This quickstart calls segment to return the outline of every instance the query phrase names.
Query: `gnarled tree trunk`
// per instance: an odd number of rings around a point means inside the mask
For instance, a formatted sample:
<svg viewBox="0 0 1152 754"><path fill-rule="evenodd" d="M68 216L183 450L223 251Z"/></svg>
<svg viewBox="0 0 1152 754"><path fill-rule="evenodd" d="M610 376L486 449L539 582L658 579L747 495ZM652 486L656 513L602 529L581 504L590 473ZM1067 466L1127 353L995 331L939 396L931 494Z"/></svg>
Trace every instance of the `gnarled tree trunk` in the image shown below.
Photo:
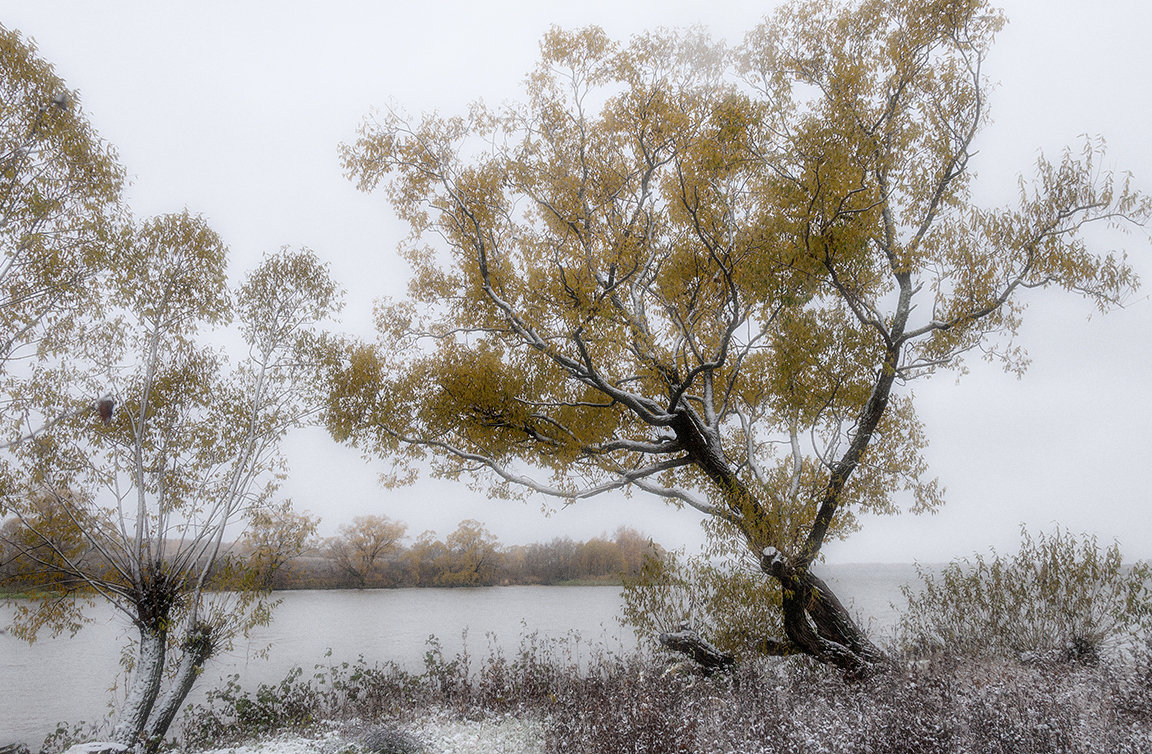
<svg viewBox="0 0 1152 754"><path fill-rule="evenodd" d="M761 567L764 572L778 581L781 585L784 629L793 651L807 654L848 672L850 676L861 677L869 674L882 666L886 658L883 652L871 642L826 583L806 567L797 568L772 547L763 552Z"/></svg>

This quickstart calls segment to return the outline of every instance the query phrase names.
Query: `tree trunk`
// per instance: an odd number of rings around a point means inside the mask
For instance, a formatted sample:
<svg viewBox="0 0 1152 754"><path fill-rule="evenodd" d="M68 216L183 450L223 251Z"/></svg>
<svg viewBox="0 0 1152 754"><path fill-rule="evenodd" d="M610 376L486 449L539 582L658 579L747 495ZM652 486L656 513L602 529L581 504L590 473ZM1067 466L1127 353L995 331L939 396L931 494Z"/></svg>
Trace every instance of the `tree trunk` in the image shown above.
<svg viewBox="0 0 1152 754"><path fill-rule="evenodd" d="M138 659L132 677L132 684L119 717L110 737L112 741L130 747L137 743L157 698L163 675L167 637L164 631L141 627Z"/></svg>
<svg viewBox="0 0 1152 754"><path fill-rule="evenodd" d="M867 676L885 660L885 655L871 642L825 583L810 572L809 565L816 557L838 508L844 486L862 456L887 405L894 371L881 368L876 386L862 412L857 434L829 481L815 522L800 556L795 563L789 561L774 547L767 547L760 553L762 570L781 584L783 599L784 627L789 643L780 645L768 639L764 644L778 654L803 653L847 671L852 676ZM766 531L759 530L761 524L772 519L761 502L732 469L720 450L719 438L707 439L683 411L681 419L673 428L700 468L726 493L728 510L754 552L765 543ZM898 357L888 353L889 361Z"/></svg>
<svg viewBox="0 0 1152 754"><path fill-rule="evenodd" d="M807 567L797 568L775 549L767 548L762 555L761 568L767 574L778 580L782 589L785 633L796 650L845 670L851 677L864 677L878 670L886 661L886 655L872 643L824 581L812 573Z"/></svg>
<svg viewBox="0 0 1152 754"><path fill-rule="evenodd" d="M199 675L203 666L213 652L214 646L210 629L205 626L196 626L182 644L182 656L177 672L167 693L155 707L144 728L143 735L146 751L155 752L159 747L167 731Z"/></svg>

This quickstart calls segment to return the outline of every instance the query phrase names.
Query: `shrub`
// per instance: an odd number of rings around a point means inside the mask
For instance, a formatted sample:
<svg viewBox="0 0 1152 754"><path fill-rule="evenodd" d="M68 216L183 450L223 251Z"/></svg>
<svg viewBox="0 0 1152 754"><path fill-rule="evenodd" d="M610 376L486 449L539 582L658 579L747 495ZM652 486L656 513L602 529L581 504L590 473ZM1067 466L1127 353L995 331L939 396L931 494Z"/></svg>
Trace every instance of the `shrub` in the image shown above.
<svg viewBox="0 0 1152 754"><path fill-rule="evenodd" d="M1152 592L1148 589L1152 570L1147 563L1124 566L1118 544L1102 550L1094 537L1076 537L1065 530L1033 539L1023 528L1020 550L1012 557L1002 557L994 551L988 559L978 554L949 564L938 576L917 565L921 586L918 592L908 585L901 587L907 603L897 631L903 645L914 652L946 650L968 654L1005 654L1024 658L1057 659L1095 662L1103 649L1125 642L1132 647L1152 629Z"/></svg>
<svg viewBox="0 0 1152 754"><path fill-rule="evenodd" d="M278 685L261 684L253 693L243 691L239 683L239 676L235 674L228 677L223 687L209 690L204 706L194 705L186 709L183 728L183 744L190 748L208 747L217 744L238 742L263 735L287 731L300 732L309 730L318 723L319 694L311 684L301 681L302 669L295 666Z"/></svg>
<svg viewBox="0 0 1152 754"><path fill-rule="evenodd" d="M695 557L685 558L672 552L649 556L636 578L624 578L622 622L634 629L642 642L653 642L660 633L677 631L684 624L689 625L717 648L743 660L758 656L767 639L782 639L783 633L779 607L781 599L779 586L760 571L758 565L732 550L718 552L719 558Z"/></svg>

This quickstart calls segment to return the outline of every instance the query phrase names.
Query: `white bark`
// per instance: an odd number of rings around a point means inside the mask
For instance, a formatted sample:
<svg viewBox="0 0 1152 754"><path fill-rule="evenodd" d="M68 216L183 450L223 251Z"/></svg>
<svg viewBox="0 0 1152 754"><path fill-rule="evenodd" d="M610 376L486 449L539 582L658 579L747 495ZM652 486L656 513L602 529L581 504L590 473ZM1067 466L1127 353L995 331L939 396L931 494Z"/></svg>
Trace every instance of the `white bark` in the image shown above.
<svg viewBox="0 0 1152 754"><path fill-rule="evenodd" d="M111 734L111 739L117 743L131 747L137 742L157 698L163 675L166 646L166 633L141 628L138 660L133 674L132 685L124 702L120 716Z"/></svg>
<svg viewBox="0 0 1152 754"><path fill-rule="evenodd" d="M199 675L212 650L211 641L206 635L198 634L192 637L184 649L176 675L168 691L154 708L144 728L143 737L149 750L153 750L162 740L167 731Z"/></svg>

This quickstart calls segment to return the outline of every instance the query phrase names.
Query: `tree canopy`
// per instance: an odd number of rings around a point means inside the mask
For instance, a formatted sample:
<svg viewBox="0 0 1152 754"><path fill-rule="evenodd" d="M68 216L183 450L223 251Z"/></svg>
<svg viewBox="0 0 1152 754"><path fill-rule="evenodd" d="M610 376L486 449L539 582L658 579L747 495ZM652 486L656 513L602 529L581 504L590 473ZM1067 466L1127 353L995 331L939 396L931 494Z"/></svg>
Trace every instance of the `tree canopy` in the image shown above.
<svg viewBox="0 0 1152 754"><path fill-rule="evenodd" d="M101 140L86 118L73 91L56 74L51 65L37 56L34 45L16 32L0 25L0 449L35 433L57 417L44 417L35 410L37 384L31 379L32 365L42 366L62 352L79 350L98 323L105 303L104 285L115 269L125 224L121 194L124 175L113 150ZM0 511L12 486L5 483L0 466ZM86 407L99 396L87 396Z"/></svg>
<svg viewBox="0 0 1152 754"><path fill-rule="evenodd" d="M640 490L701 511L745 545L782 587L786 647L853 669L878 655L824 584L807 571L827 537L850 533L860 512L893 512L896 492L906 491L916 510L935 510L943 496L921 457L926 438L903 383L943 369L957 370L972 351L1022 370L1024 354L1014 341L1027 290L1057 288L1081 294L1103 309L1121 303L1137 282L1122 255L1093 253L1081 232L1089 222L1144 223L1151 206L1127 178L1101 169L1102 143L1092 139L1052 160L1041 157L1013 207L980 207L972 197L970 162L988 115L983 61L1003 17L980 0L866 0L842 5L801 1L781 8L731 50L696 31L655 31L618 44L597 27L547 33L523 102L497 109L474 103L465 115L409 117L393 109L369 120L342 153L348 173L366 192L381 187L413 232L400 250L414 270L408 296L379 306L377 342L350 345L331 381L330 426L335 435L396 460L395 482L407 481L429 459L436 474L469 478L486 489L535 491L571 501L614 490Z"/></svg>

